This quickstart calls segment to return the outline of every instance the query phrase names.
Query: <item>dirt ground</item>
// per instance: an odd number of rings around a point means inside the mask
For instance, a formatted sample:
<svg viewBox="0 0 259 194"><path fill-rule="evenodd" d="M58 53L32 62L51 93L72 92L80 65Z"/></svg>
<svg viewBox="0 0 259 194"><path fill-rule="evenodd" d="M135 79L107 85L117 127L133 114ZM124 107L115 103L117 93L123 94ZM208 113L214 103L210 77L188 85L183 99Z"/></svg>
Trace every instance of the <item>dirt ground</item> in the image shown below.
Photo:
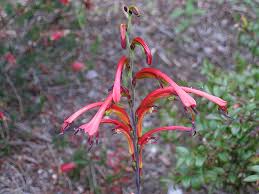
<svg viewBox="0 0 259 194"><path fill-rule="evenodd" d="M172 1L168 0L144 1L131 1L131 3L124 1L104 1L96 0L87 14L87 26L85 30L86 36L83 40L86 46L98 37L101 43L100 48L97 55L93 56L89 53L83 53L84 57L90 57L95 65L82 74L84 79L73 73L67 75L74 81L64 85L46 85L42 86L48 97L48 103L44 105L43 111L32 118L21 120L13 126L11 137L11 155L0 158L0 194L15 193L93 193L95 187L101 188L102 192L111 193L129 193L134 191L134 175L131 169L130 159L126 152L125 143L119 136L113 136L111 132L101 133L100 144L94 146L88 153L86 138L75 137L70 139L70 145L64 149L57 149L53 143L53 138L64 138L58 135L61 124L64 118L80 107L91 102L98 101L104 98L112 84L117 61L124 52L120 47L119 26L126 19L122 13L122 4L136 3L141 10L142 16L134 20L136 26L133 31L134 35L143 37L149 45L153 54L153 66L167 72L176 80L187 81L191 87L196 81L202 82L203 78L200 71L204 58L225 69L232 69L234 61L234 54L237 50L237 25L234 19L234 13L242 11L238 6L232 6L230 2L221 3L211 0L199 0L197 4L199 8L205 10L204 14L196 16L191 16L191 23L187 29L181 33L177 34L174 29L180 21L171 19L172 10L185 3L185 0ZM161 179L166 178L174 165L174 146L159 141L159 144L150 145L144 153L143 188L143 193L167 193L168 186L174 183L162 183ZM74 179L60 172L59 167L63 162L69 160L73 152L81 143L90 162L80 173L80 180ZM121 171L126 174L124 183L120 185L118 180L113 181L115 188L105 182L105 177L110 174L121 173L106 165L99 165L99 158L104 153L113 155L117 153L122 153L119 157L123 164ZM61 70L57 66L48 76L47 80L57 76ZM138 50L137 60L139 61L139 66L145 66L145 61L141 57L142 53ZM151 121L147 119L144 125L149 126ZM150 89L155 85L149 84L146 88ZM90 115L86 115L83 121L87 121ZM86 187L84 182L93 181ZM247 60L254 60L247 54ZM154 123L160 124L156 117ZM140 91L137 96L143 95ZM107 127L102 129L108 131ZM139 85L138 89L143 88ZM245 48L242 52L246 52Z"/></svg>

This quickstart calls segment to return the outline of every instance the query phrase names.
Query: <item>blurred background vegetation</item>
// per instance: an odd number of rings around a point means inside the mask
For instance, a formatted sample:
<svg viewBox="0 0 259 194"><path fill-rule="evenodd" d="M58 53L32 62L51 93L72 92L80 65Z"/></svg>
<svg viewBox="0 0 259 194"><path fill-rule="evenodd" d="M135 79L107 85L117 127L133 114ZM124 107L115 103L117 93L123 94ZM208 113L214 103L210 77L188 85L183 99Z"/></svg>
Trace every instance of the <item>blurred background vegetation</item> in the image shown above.
<svg viewBox="0 0 259 194"><path fill-rule="evenodd" d="M162 134L158 144L150 145L144 154L143 193L174 193L173 185L185 192L192 193L255 193L259 191L259 131L258 120L259 40L259 2L255 0L202 0L120 1L78 0L72 1L52 0L0 0L0 193L55 193L60 192L69 193L73 191L77 193L128 193L134 189L133 173L124 140L106 133L101 134L101 144L93 148L92 152L87 152L86 136L59 136L59 128L64 118L81 106L101 99L112 85L116 64L123 52L120 48L119 24L125 20L122 10L124 4L137 4L143 15L135 21L134 34L144 38L152 50L155 67L167 72L179 83L191 87L199 88L229 101L229 118L222 117L211 103L205 100L199 100L197 123L198 134L193 137L171 132ZM161 108L158 114L148 116L145 121L145 129L172 123L183 124L187 123L185 116L171 98L158 103ZM59 167L63 163L72 161L77 164L77 169L66 174L61 173ZM152 84L139 87L140 92L144 87L150 90L158 85ZM137 58L142 67L143 61L140 51ZM139 99L143 98L143 93L138 92Z"/></svg>

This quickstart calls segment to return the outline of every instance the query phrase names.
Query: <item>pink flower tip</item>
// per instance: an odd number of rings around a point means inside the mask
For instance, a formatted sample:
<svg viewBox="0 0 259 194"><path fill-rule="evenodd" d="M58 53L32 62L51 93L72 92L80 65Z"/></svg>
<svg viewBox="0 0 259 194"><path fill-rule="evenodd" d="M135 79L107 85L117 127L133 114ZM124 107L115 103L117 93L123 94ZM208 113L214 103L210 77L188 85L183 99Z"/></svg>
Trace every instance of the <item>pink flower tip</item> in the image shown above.
<svg viewBox="0 0 259 194"><path fill-rule="evenodd" d="M84 70L85 66L85 64L81 62L75 61L77 62L74 62L71 66L72 70L75 72L79 72L83 70Z"/></svg>
<svg viewBox="0 0 259 194"><path fill-rule="evenodd" d="M60 166L60 169L62 173L70 172L71 171L77 167L76 163L72 162L68 162L70 163L65 163Z"/></svg>

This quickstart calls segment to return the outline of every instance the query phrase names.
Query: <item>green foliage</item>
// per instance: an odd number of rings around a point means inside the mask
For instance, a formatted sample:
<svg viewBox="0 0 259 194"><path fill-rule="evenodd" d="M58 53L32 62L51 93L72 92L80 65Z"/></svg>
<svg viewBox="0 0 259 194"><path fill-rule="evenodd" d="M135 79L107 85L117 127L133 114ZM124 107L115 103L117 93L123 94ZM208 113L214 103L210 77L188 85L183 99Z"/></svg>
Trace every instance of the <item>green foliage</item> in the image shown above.
<svg viewBox="0 0 259 194"><path fill-rule="evenodd" d="M178 34L184 31L190 26L193 21L193 18L191 17L196 16L202 15L206 12L204 10L199 8L196 6L197 2L196 0L188 0L185 5L185 6L180 8L176 8L170 15L173 20L177 20L177 25L174 29L176 34Z"/></svg>
<svg viewBox="0 0 259 194"><path fill-rule="evenodd" d="M256 156L256 150L259 144L258 139L258 130L257 126L258 120L257 116L258 112L258 104L259 94L257 88L257 83L259 74L259 70L254 66L248 65L244 68L239 69L238 73L233 71L226 73L222 73L222 70L214 68L212 64L205 62L203 70L203 74L207 75L207 82L203 89L207 92L223 98L229 102L229 114L234 119L224 119L221 115L214 111L217 107L205 100L201 100L198 107L199 113L197 120L198 135L193 139L191 147L176 147L176 153L177 163L173 178L187 188L201 189L202 186L207 185L207 189L211 191L219 189L224 189L231 192L239 192L246 189L250 184L250 182L258 180L258 174L251 174L251 170L258 172L258 165L252 165L253 161Z"/></svg>

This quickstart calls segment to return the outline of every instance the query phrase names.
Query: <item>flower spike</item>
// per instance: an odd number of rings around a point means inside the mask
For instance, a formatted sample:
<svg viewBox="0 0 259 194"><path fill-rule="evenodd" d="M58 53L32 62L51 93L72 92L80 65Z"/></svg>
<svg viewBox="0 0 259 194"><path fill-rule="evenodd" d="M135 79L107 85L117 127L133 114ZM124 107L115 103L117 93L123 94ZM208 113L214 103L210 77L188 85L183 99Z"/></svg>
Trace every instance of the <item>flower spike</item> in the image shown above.
<svg viewBox="0 0 259 194"><path fill-rule="evenodd" d="M124 65L128 63L128 61L126 57L124 56L122 56L118 63L115 78L113 89L112 95L113 99L114 102L117 103L120 101L121 95L121 78Z"/></svg>
<svg viewBox="0 0 259 194"><path fill-rule="evenodd" d="M163 80L169 84L173 87L177 95L178 95L185 107L195 107L196 105L196 101L189 95L178 85L168 76L164 73L157 69L153 68L144 68L135 74L135 76L133 80L134 83L136 79L149 78L149 77L154 78L158 78Z"/></svg>
<svg viewBox="0 0 259 194"><path fill-rule="evenodd" d="M148 65L151 65L152 63L152 55L150 50L148 46L142 38L138 37L134 38L130 46L131 49L134 50L136 45L137 44L142 46L146 55L146 60Z"/></svg>
<svg viewBox="0 0 259 194"><path fill-rule="evenodd" d="M65 130L67 128L72 124L74 120L87 111L94 108L101 106L104 103L102 102L98 102L94 103L87 105L80 109L64 120L64 121L61 128L61 132L62 134Z"/></svg>
<svg viewBox="0 0 259 194"><path fill-rule="evenodd" d="M103 103L98 111L95 115L91 120L91 121L87 123L80 126L79 129L84 130L84 132L89 134L90 138L94 136L98 131L98 130L101 120L103 117L106 110L110 105L112 102L112 94L109 94L109 95Z"/></svg>
<svg viewBox="0 0 259 194"><path fill-rule="evenodd" d="M121 24L120 27L120 33L121 43L121 47L124 49L126 49L127 44L126 37L127 25L125 24Z"/></svg>

